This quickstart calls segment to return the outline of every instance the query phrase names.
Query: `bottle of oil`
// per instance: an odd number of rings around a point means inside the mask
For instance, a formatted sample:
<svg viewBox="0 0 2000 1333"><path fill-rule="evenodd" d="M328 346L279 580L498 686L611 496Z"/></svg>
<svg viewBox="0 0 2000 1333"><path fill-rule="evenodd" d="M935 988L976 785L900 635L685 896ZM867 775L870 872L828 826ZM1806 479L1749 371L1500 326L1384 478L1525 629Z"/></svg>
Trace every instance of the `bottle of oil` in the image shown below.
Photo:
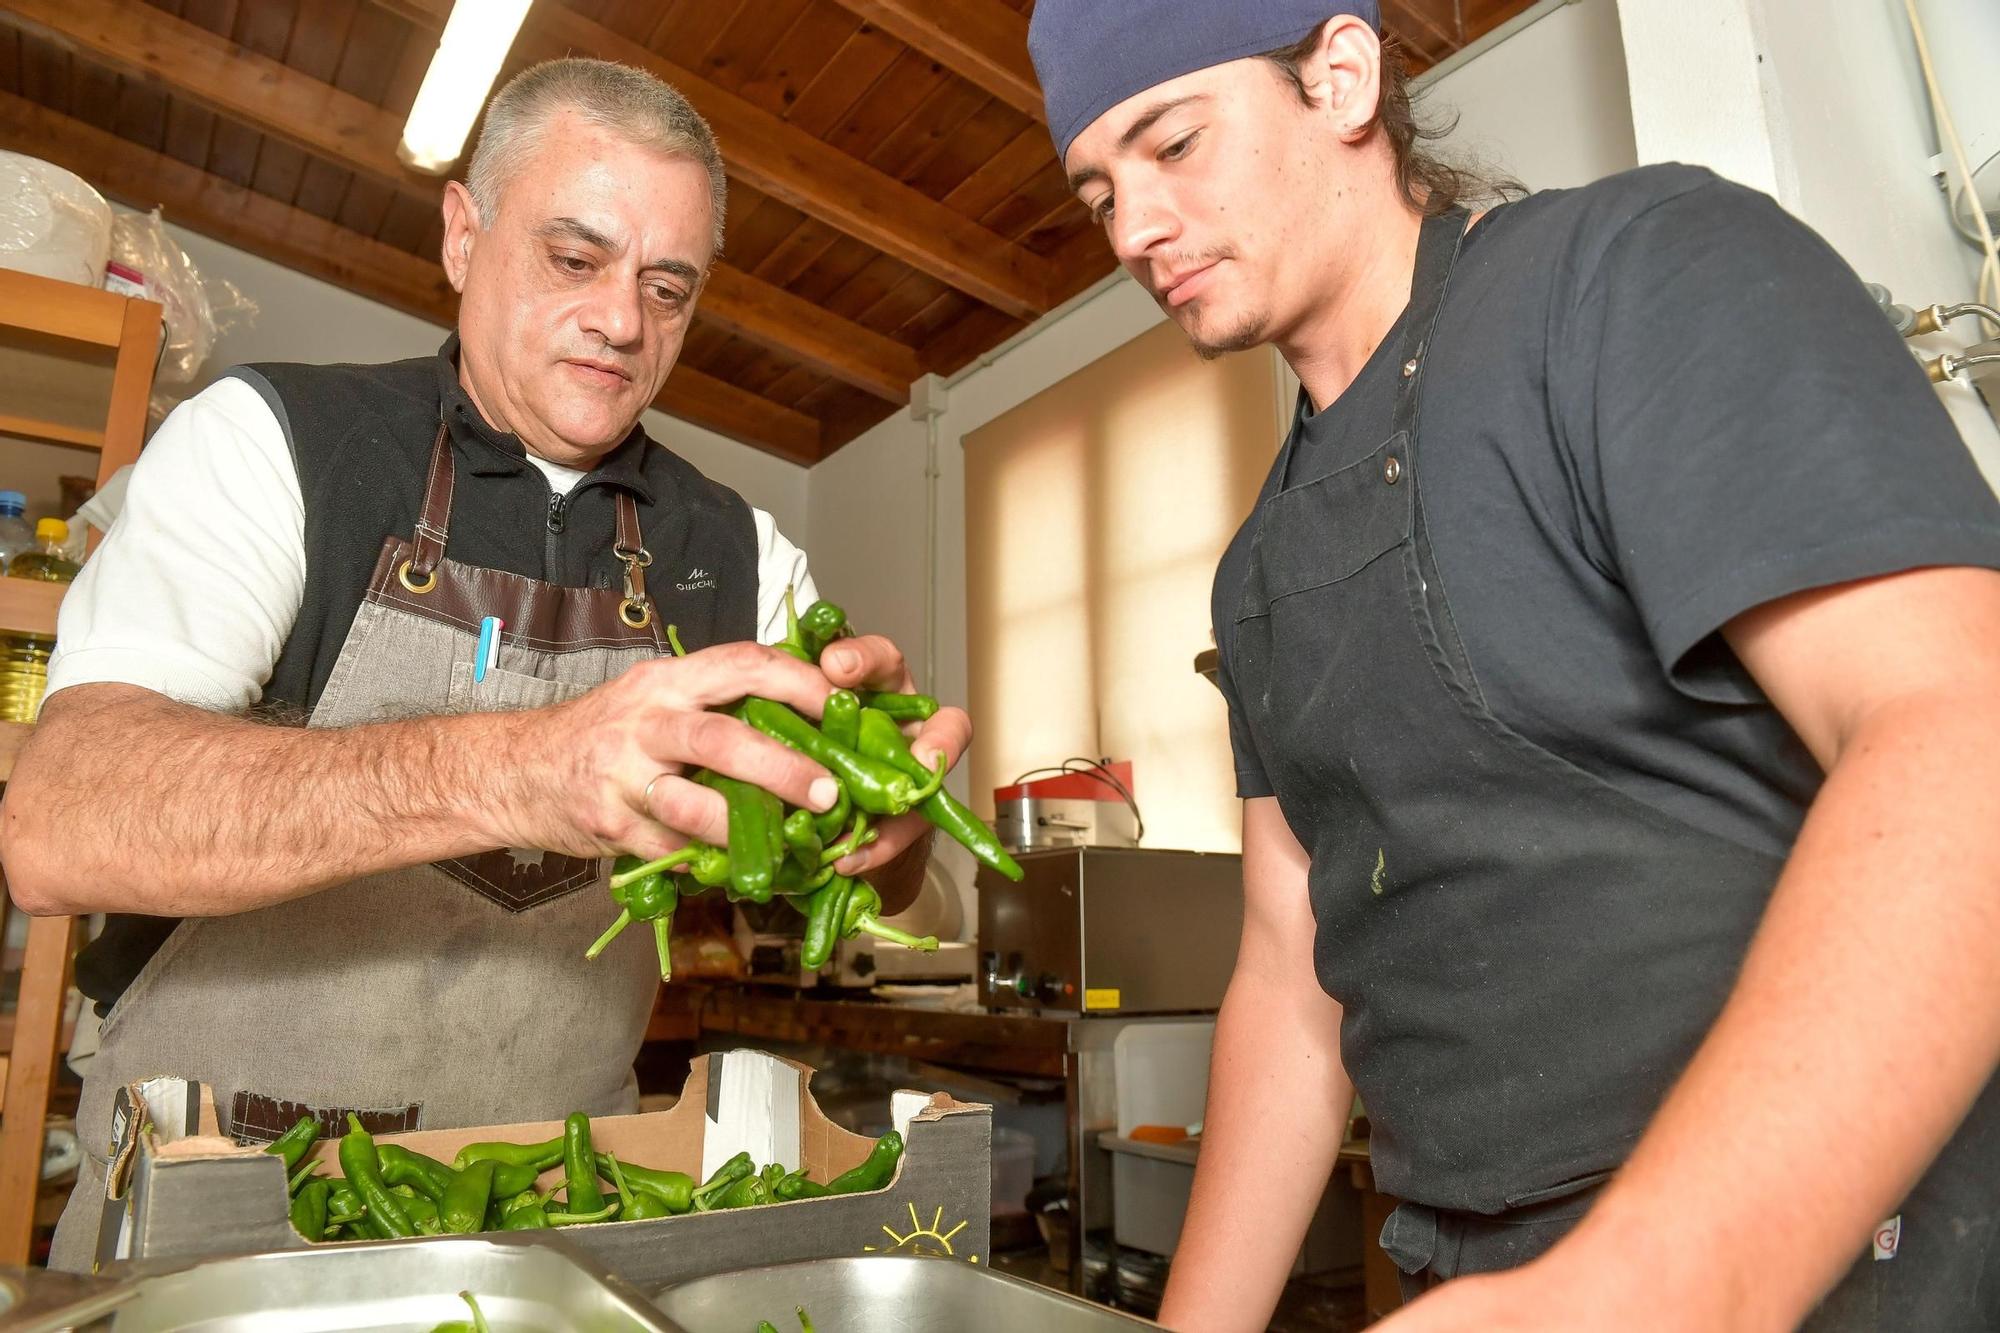
<svg viewBox="0 0 2000 1333"><path fill-rule="evenodd" d="M48 636L11 632L0 635L0 719L17 722L34 722L46 687L47 666L55 641ZM63 553L62 547L69 534L66 522L47 517L36 524L37 547L14 556L6 571L7 577L66 583L73 580L80 567Z"/></svg>

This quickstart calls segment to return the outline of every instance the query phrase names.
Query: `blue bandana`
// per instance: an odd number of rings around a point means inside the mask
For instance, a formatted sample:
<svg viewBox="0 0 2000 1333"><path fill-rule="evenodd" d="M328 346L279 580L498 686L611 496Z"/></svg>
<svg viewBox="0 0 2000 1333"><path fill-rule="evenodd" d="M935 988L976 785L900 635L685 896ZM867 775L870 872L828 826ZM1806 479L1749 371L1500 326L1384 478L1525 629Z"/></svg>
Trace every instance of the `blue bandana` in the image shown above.
<svg viewBox="0 0 2000 1333"><path fill-rule="evenodd" d="M1042 88L1049 126L1060 158L1065 158L1074 139L1110 108L1147 89L1198 70L1291 46L1336 15L1355 15L1380 30L1379 0L1036 0L1029 32L1029 49Z"/></svg>

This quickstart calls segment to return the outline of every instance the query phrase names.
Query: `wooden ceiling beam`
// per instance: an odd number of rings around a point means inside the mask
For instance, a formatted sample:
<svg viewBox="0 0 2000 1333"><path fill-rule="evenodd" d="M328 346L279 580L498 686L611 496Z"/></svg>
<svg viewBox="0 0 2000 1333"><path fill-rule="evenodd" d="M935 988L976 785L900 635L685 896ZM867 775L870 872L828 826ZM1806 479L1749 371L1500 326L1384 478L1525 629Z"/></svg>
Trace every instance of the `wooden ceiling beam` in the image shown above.
<svg viewBox="0 0 2000 1333"><path fill-rule="evenodd" d="M642 45L552 0L533 5L515 51L545 58L575 52L645 68L683 93L715 130L731 177L1008 314L1031 318L1050 309L1049 291L1057 275L1043 257L996 234L920 192ZM376 0L384 6L427 28L441 27L451 0Z"/></svg>
<svg viewBox="0 0 2000 1333"><path fill-rule="evenodd" d="M439 264L354 233L331 222L14 95L0 92L0 147L43 158L83 176L108 193L142 208L160 207L170 221L446 328L456 324L457 299ZM675 368L654 405L667 413L800 464L810 465L821 456L821 428L815 419L687 367Z"/></svg>
<svg viewBox="0 0 2000 1333"><path fill-rule="evenodd" d="M394 155L402 124L393 114L278 62L247 50L150 5L126 5L113 0L9 0L0 17L79 48L117 68L348 169L383 182L434 207L441 187L439 179L408 172ZM895 403L908 402L909 385L922 372L913 349L748 274L717 263L696 314L752 342Z"/></svg>
<svg viewBox="0 0 2000 1333"><path fill-rule="evenodd" d="M995 0L836 0L843 7L1036 121L1046 124L1046 114L1036 74L1028 54L1028 17Z"/></svg>

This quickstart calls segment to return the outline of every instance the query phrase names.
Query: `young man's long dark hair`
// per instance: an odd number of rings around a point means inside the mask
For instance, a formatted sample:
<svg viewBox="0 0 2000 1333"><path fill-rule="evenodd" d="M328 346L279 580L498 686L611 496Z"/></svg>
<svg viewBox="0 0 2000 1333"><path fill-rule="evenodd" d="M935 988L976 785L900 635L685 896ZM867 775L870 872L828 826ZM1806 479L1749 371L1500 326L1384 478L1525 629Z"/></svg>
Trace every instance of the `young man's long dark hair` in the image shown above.
<svg viewBox="0 0 2000 1333"><path fill-rule="evenodd" d="M1406 53L1393 35L1383 38L1381 81L1376 120L1388 138L1395 160L1398 191L1411 208L1426 216L1438 216L1458 206L1492 202L1527 194L1526 187L1510 177L1487 175L1466 166L1454 164L1431 153L1425 145L1448 136L1457 125L1456 115L1427 124L1411 88ZM1301 69L1318 48L1321 34L1316 30L1295 44L1263 55L1283 72L1300 96L1307 97Z"/></svg>

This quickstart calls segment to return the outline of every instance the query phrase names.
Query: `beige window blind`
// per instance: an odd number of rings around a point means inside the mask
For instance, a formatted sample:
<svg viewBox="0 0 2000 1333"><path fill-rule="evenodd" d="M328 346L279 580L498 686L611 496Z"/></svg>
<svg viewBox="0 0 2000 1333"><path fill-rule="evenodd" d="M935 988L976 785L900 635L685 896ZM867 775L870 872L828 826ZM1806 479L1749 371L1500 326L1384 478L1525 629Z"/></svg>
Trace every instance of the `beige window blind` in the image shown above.
<svg viewBox="0 0 2000 1333"><path fill-rule="evenodd" d="M1253 503L1280 439L1279 362L1267 348L1203 363L1176 327L1163 323L965 437L969 695L979 734L969 758L975 808L990 816L992 791L1024 771L1075 757L1130 759L1145 821L1147 847L1240 851L1240 825L1223 699L1193 668L1194 656L1211 645L1209 602L1215 564Z"/></svg>

